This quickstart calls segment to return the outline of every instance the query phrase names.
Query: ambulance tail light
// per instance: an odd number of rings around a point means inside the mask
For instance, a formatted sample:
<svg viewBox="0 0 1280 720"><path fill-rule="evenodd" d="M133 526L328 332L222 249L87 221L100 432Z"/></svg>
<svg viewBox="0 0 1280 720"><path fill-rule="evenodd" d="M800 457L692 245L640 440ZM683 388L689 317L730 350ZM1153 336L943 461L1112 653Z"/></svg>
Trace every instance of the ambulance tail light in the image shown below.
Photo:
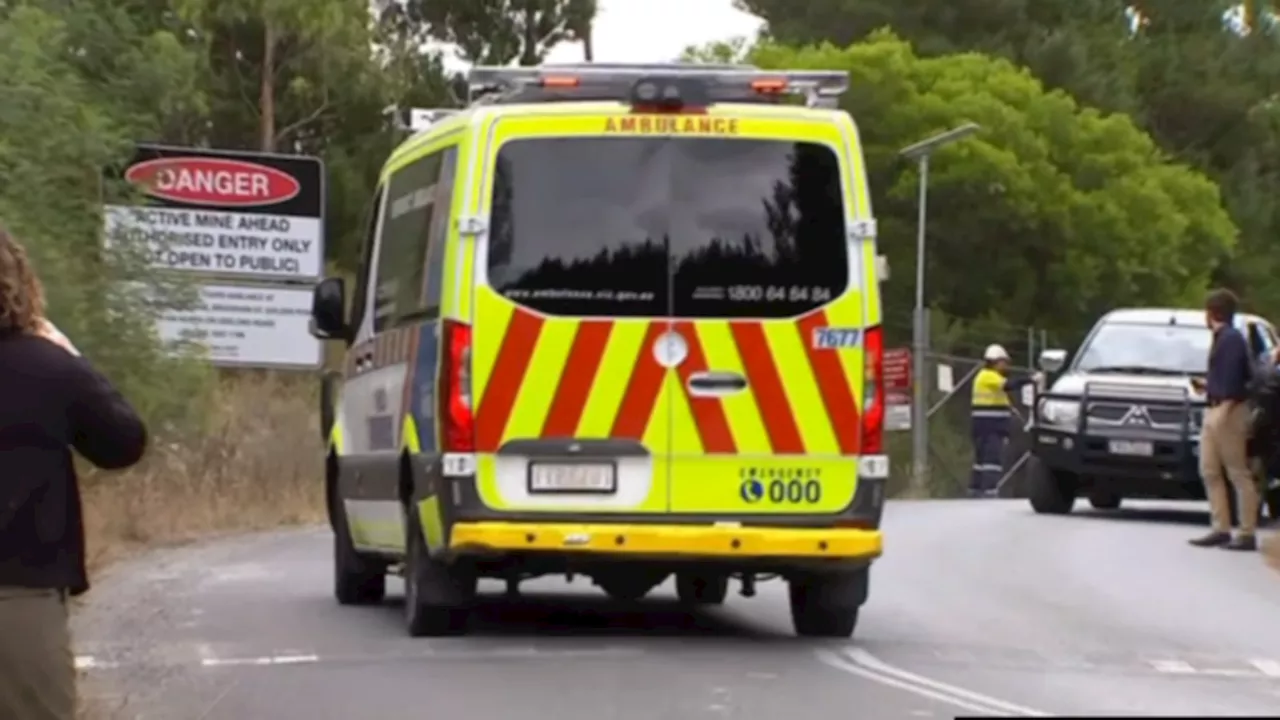
<svg viewBox="0 0 1280 720"><path fill-rule="evenodd" d="M545 88L578 88L581 84L581 78L570 75L547 75L540 78L537 84Z"/></svg>
<svg viewBox="0 0 1280 720"><path fill-rule="evenodd" d="M864 411L862 417L862 431L861 454L883 454L884 419L885 409L883 368L883 334L880 326L866 329L864 339Z"/></svg>
<svg viewBox="0 0 1280 720"><path fill-rule="evenodd" d="M475 427L472 397L471 369L472 331L470 326L451 320L442 320L443 351L441 355L440 388L438 395L439 408L438 412L441 423L443 451L457 453L475 452Z"/></svg>
<svg viewBox="0 0 1280 720"><path fill-rule="evenodd" d="M779 95L784 94L788 91L789 83L785 78L763 78L754 80L750 84L751 88L757 93L763 95Z"/></svg>

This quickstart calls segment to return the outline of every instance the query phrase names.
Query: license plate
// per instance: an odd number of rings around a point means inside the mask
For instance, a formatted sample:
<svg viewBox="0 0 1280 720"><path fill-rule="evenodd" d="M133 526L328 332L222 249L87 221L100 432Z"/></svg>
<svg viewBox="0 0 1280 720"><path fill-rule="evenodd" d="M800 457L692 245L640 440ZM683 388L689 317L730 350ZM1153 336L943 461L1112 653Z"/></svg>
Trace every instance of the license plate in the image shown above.
<svg viewBox="0 0 1280 720"><path fill-rule="evenodd" d="M529 492L534 493L612 493L616 491L616 471L614 465L606 463L531 463L529 470Z"/></svg>
<svg viewBox="0 0 1280 720"><path fill-rule="evenodd" d="M1153 443L1144 441L1127 441L1117 440L1109 442L1109 450L1111 454L1133 456L1149 456L1153 455Z"/></svg>

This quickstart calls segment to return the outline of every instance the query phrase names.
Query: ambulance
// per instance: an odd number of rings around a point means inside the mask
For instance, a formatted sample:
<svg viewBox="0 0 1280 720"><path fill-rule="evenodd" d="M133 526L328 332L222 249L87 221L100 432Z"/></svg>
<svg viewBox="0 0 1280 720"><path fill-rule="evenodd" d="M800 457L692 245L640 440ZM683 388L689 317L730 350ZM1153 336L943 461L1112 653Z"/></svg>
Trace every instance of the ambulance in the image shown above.
<svg viewBox="0 0 1280 720"><path fill-rule="evenodd" d="M406 626L413 637L466 633L480 578L499 578L514 595L524 579L547 575L587 578L618 602L636 602L672 578L677 596L690 607L724 603L732 580L748 598L762 579L784 579L795 631L802 636L849 637L868 595L870 564L883 552L880 525L889 463L884 453L881 306L875 230L858 130L836 103L849 84L845 72L768 72L751 66L585 64L471 70L468 106L456 111L410 111L412 135L388 157L375 192L359 269L349 293L343 278L327 278L314 289L312 332L343 344L344 365L325 379L321 412L327 446L325 489L333 537L334 593L341 604L381 603L389 573L404 577Z"/></svg>

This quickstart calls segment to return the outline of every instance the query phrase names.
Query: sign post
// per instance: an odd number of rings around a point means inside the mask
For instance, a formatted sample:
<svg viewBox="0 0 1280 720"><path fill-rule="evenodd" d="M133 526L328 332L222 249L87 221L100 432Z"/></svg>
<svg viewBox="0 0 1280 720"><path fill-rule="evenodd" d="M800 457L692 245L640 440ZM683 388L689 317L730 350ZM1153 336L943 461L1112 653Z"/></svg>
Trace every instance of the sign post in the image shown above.
<svg viewBox="0 0 1280 720"><path fill-rule="evenodd" d="M322 344L308 333L311 287L323 272L325 191L323 162L313 157L139 144L122 177L146 195L145 205L104 205L104 240L108 247L123 241L143 249L151 268L196 276L200 300L192 310L164 312L157 329L163 340L194 342L205 346L215 366L312 369L322 365Z"/></svg>

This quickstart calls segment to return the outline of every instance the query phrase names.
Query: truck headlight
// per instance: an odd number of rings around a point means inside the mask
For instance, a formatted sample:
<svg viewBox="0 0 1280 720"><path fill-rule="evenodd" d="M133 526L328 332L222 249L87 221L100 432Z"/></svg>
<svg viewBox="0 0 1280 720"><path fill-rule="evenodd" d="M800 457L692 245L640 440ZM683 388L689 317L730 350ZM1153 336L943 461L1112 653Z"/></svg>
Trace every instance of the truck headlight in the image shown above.
<svg viewBox="0 0 1280 720"><path fill-rule="evenodd" d="M1048 399L1041 402L1039 414L1041 421L1049 425L1062 426L1075 426L1079 419L1080 405L1079 401L1058 400Z"/></svg>

